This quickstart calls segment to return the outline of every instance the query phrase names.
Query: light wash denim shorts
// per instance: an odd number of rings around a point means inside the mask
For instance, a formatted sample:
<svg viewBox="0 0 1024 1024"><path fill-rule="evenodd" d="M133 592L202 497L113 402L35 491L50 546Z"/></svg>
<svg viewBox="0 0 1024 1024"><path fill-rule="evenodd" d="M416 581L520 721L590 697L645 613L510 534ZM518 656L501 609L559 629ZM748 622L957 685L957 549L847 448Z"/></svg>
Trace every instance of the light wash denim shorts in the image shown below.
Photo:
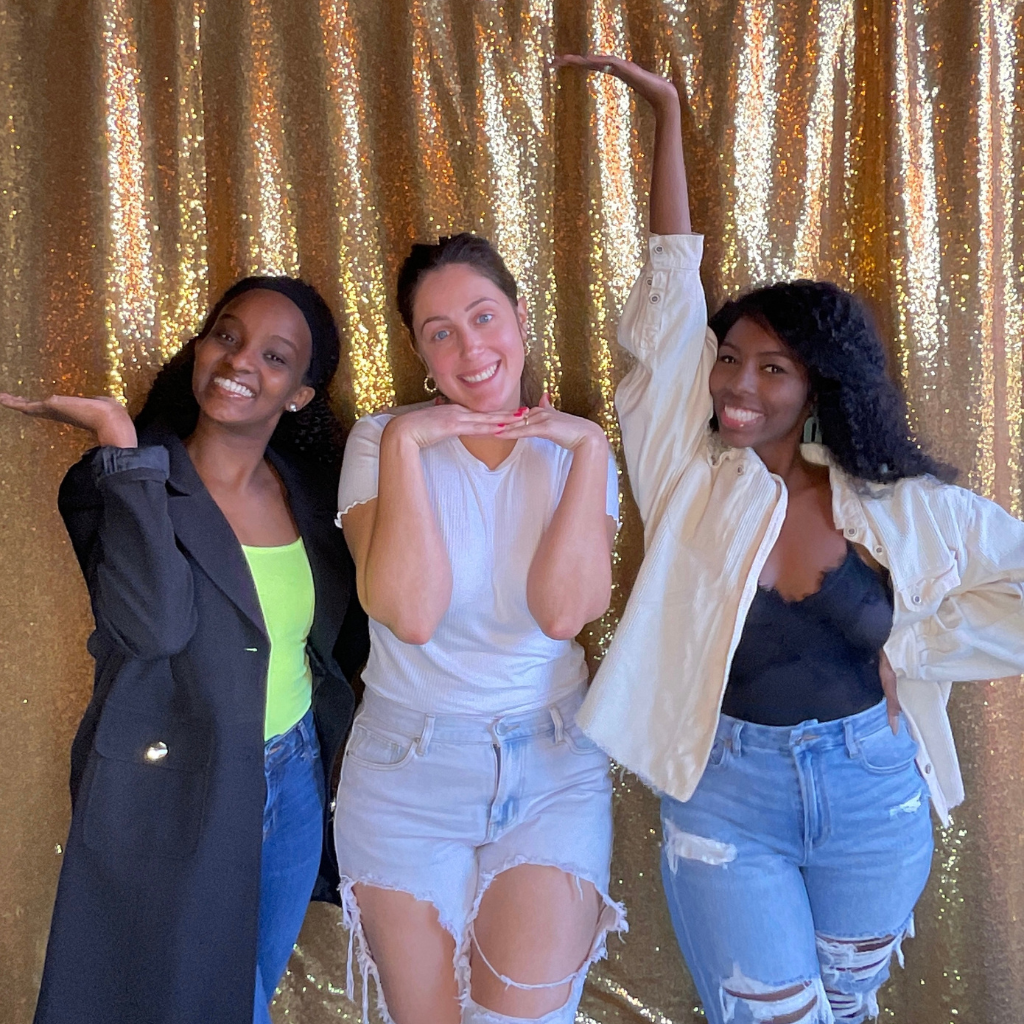
<svg viewBox="0 0 1024 1024"><path fill-rule="evenodd" d="M496 874L522 864L553 866L593 884L605 904L590 955L573 980L572 995L563 1015L571 1023L589 964L604 955L606 933L626 931L624 909L608 895L612 834L611 784L608 758L574 723L585 693L582 689L548 707L500 716L424 715L366 689L345 753L336 803L335 832L344 920L350 934L346 989L353 995L353 954L362 977L363 1013L366 1018L368 974L377 982L378 1004L387 1021L377 973L366 943L352 886L360 883L408 893L435 906L441 923L455 938L455 971L464 1005L469 999L469 952L473 923L484 892Z"/></svg>

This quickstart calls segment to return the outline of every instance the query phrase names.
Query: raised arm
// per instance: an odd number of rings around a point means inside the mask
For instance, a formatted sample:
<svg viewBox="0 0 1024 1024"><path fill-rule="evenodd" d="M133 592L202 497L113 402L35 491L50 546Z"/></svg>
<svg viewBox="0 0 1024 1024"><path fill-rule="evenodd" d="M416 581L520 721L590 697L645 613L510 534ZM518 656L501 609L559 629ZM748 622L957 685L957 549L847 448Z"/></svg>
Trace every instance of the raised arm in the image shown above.
<svg viewBox="0 0 1024 1024"><path fill-rule="evenodd" d="M630 482L649 540L661 519L667 496L704 437L712 410L707 381L717 353L717 343L707 327L707 310L699 275L703 239L691 234L678 93L670 81L614 56L561 56L560 65L617 76L651 104L656 117L650 208L651 233L646 264L632 289L619 323L618 341L637 361L618 387L616 401Z"/></svg>
<svg viewBox="0 0 1024 1024"><path fill-rule="evenodd" d="M598 54L594 55L564 55L556 59L556 66L575 67L594 72L609 74L620 79L651 105L656 117L655 141L649 202L651 234L688 234L691 228L685 165L683 153L679 96L672 82L648 71L629 61L614 56Z"/></svg>

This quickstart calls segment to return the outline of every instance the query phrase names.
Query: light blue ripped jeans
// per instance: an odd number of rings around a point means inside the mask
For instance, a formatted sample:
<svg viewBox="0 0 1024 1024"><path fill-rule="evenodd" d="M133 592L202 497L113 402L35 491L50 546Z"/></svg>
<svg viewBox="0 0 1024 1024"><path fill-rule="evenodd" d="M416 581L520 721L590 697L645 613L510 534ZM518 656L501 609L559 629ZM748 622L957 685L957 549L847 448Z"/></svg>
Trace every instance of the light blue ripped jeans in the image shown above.
<svg viewBox="0 0 1024 1024"><path fill-rule="evenodd" d="M856 715L823 724L812 720L793 727L767 727L721 716L709 764L692 798L686 803L662 797L663 881L675 933L712 1024L751 1024L778 1020L793 1024L857 1024L878 1013L875 993L888 977L893 952L902 960L900 941L913 933L913 910L929 874L933 845L927 787L914 762L917 747L903 721L894 737L882 703Z"/></svg>

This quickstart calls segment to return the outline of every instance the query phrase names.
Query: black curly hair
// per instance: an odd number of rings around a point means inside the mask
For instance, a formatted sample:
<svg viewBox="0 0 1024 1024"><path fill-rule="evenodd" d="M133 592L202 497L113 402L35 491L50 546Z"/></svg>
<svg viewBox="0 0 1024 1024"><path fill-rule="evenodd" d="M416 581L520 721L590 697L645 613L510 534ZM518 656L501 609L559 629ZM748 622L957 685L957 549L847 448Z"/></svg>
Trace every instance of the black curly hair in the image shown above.
<svg viewBox="0 0 1024 1024"><path fill-rule="evenodd" d="M839 466L854 478L889 483L905 478L929 474L949 483L956 477L956 469L929 456L916 441L909 426L905 401L899 389L886 372L886 351L866 307L852 294L829 282L799 280L762 287L725 304L709 321L720 344L738 319L750 319L782 341L807 369L823 442Z"/></svg>
<svg viewBox="0 0 1024 1024"><path fill-rule="evenodd" d="M300 309L310 328L312 339L311 360L302 381L316 391L313 398L302 410L282 416L268 444L282 456L335 468L340 466L344 442L344 431L329 402L328 390L340 360L340 341L337 326L328 306L313 286L299 279L282 276L249 276L235 283L220 298L210 311L196 336L192 338L159 371L135 421L138 431L150 426L161 426L185 440L195 430L200 409L191 388L196 344L208 334L226 305L245 292L256 289L276 291L286 296Z"/></svg>

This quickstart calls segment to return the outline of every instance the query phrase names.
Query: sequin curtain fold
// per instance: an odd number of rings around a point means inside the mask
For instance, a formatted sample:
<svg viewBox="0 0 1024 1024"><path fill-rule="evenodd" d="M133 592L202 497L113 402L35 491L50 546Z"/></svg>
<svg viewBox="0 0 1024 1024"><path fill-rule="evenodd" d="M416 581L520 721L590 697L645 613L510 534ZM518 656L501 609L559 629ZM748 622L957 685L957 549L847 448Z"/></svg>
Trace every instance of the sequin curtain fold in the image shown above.
<svg viewBox="0 0 1024 1024"><path fill-rule="evenodd" d="M343 324L346 350L335 393L344 418L421 396L421 375L393 307L395 269L412 241L470 228L488 234L507 258L529 302L533 361L563 408L595 417L616 437L612 395L626 365L613 340L616 317L642 258L652 117L617 81L551 73L547 62L560 49L612 50L674 75L685 95L684 126L695 228L708 236L704 278L710 303L775 277L827 276L866 295L887 335L919 434L962 470L962 480L1020 515L1024 464L1024 3L1000 0L199 0L0 0L0 389L39 395L55 390L123 396L135 409L159 364L195 330L211 297L246 272L301 272L327 295ZM90 690L88 602L54 506L57 482L84 444L72 431L0 415L0 779L0 1023L27 1024L32 1014L68 816L66 781L69 742ZM882 992L883 1019L904 1024L1018 1024L1024 1004L1024 708L1018 679L956 687L951 707L969 798L939 835L934 868L903 969ZM616 783L613 896L628 902L631 931L590 974L580 1021L677 1024L702 1019L671 933L658 879L659 826L655 799L627 774ZM275 1020L317 1024L359 1017L342 992L346 939L333 908L313 907L274 1008ZM602 656L638 566L643 543L635 510L628 502L617 550L614 607L585 637L593 660Z"/></svg>

